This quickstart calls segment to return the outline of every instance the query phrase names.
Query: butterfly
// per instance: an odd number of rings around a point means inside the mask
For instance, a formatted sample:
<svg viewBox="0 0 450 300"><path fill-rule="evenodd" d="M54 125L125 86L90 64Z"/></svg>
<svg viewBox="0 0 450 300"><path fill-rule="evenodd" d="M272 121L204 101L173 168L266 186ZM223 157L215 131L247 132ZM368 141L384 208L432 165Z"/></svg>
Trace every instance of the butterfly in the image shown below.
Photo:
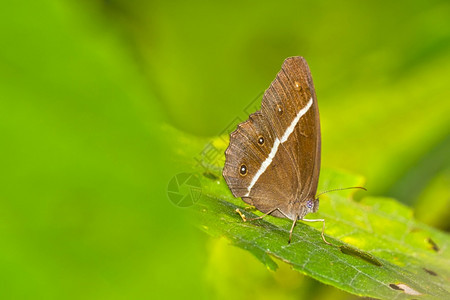
<svg viewBox="0 0 450 300"><path fill-rule="evenodd" d="M265 214L259 218L269 215L289 219L293 221L289 237L289 243L297 220L312 221L321 221L325 226L325 221L321 219L309 220L303 217L309 213L316 212L319 206L319 201L316 196L321 162L321 138L319 110L312 78L308 64L304 58L298 56L286 58L278 74L264 94L260 110L250 115L248 120L238 125L237 129L231 133L229 145L225 152L226 161L223 171L223 176L232 193ZM328 244L324 237L322 229L322 238Z"/></svg>

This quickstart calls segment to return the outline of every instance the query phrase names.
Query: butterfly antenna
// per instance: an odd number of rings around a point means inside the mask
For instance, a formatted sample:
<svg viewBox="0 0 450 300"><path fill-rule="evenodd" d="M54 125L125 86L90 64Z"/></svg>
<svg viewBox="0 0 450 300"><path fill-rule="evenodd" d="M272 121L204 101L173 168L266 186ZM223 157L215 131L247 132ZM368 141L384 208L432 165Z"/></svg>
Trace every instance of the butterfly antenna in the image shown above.
<svg viewBox="0 0 450 300"><path fill-rule="evenodd" d="M316 194L316 199L320 196L326 193L337 191L353 189L363 189L361 190L367 191L367 189L363 187L359 187L360 186L356 187L352 187L342 188L333 189L322 192L317 195Z"/></svg>

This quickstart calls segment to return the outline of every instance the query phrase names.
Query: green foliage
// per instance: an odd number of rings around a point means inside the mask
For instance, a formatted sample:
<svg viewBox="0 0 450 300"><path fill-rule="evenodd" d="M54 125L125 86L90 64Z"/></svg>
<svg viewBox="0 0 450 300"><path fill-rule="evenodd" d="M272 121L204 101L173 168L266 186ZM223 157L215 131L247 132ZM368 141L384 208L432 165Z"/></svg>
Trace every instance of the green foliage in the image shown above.
<svg viewBox="0 0 450 300"><path fill-rule="evenodd" d="M390 195L412 206L418 219L440 228L449 228L450 145L449 138L450 91L448 84L450 65L450 2L446 0L397 2L391 1L301 1L295 0L244 2L89 0L5 1L0 12L0 132L2 143L0 149L0 261L1 299L69 299L211 298L220 294L221 298L298 299L349 297L347 293L305 276L263 249L253 257L250 251L224 245L224 239L206 239L204 234L191 228L186 211L175 206L167 198L167 187L175 175L195 169L193 158L205 143L187 135L161 129L161 124L169 124L194 135L215 135L235 118L245 119L244 108L267 87L287 56L301 55L306 57L311 67L319 100L323 133L323 166L344 169L366 176L370 195ZM255 223L242 223L232 209L243 205L241 199L233 199L220 177L220 164L196 172L203 185L203 200L193 209L204 207L210 214L198 214L200 218L212 217L208 232L226 236L215 213L242 226L274 229L281 246L290 225L288 221L271 218ZM392 264L388 252L378 252L365 243L374 235L362 238L363 230L349 234L351 223L363 217L342 209L334 212L329 206L340 201L354 203L339 193L322 199L320 216L326 216L329 239L338 238L352 246L339 252L334 248L324 248L332 254L354 259L361 265L368 261ZM339 177L338 181L320 183L325 190L357 179L324 171L322 179ZM296 229L297 244L308 233L322 247L318 231L300 223ZM416 260L426 262L438 283L446 275L418 250ZM381 216L400 216L377 198ZM437 237L432 239L441 250L436 255L445 256L445 243ZM275 272L265 272L265 266L276 268L274 261L280 266ZM224 149L226 142L215 140L219 148ZM410 214L396 204L390 208ZM407 236L405 245L415 245ZM209 282L204 280L204 273L210 273ZM417 249L424 245L418 237ZM405 222L417 223L406 216ZM205 205L217 205L216 210Z"/></svg>
<svg viewBox="0 0 450 300"><path fill-rule="evenodd" d="M184 212L176 209L167 199L165 188L176 169L169 164L163 139L158 130L162 115L158 102L148 89L130 54L110 25L97 15L73 2L46 0L38 3L33 1L12 1L3 5L0 11L0 28L2 44L0 48L0 183L0 280L2 284L0 299L175 299L201 297L204 290L201 280L201 249L203 242L198 233L187 226ZM174 269L181 280L173 282ZM171 211L170 219L160 211ZM190 244L180 252L179 244Z"/></svg>
<svg viewBox="0 0 450 300"><path fill-rule="evenodd" d="M233 244L250 252L271 270L278 269L273 257L290 264L293 268L318 280L357 295L385 299L399 298L406 299L419 295L421 299L450 297L450 285L448 279L450 275L450 236L414 220L411 210L393 199L377 197L367 197L358 202L353 200L351 191L343 191L322 195L319 212L307 216L307 218L326 218L326 239L335 245L329 246L323 242L320 235L321 224L298 223L294 231L292 244L287 243L291 221L268 216L261 220L244 222L235 210L239 208L247 217L255 217L262 213L249 210L242 201L232 196L220 173L220 164L224 161L221 155L216 165L205 164L206 172L199 169L196 174L202 185L203 197L194 207L199 227L212 236L226 236ZM318 190L326 190L332 188L362 185L363 178L342 172L323 170ZM211 143L223 153L224 140L218 138Z"/></svg>

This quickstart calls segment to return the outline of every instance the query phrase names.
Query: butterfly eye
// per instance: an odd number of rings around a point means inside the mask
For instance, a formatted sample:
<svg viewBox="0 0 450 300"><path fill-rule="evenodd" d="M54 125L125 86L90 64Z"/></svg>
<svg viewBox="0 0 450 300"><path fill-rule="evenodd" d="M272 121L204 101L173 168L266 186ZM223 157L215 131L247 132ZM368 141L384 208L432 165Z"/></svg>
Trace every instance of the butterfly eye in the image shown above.
<svg viewBox="0 0 450 300"><path fill-rule="evenodd" d="M263 137L261 136L259 136L258 140L258 144L261 145L265 144L263 143L265 142Z"/></svg>
<svg viewBox="0 0 450 300"><path fill-rule="evenodd" d="M242 164L240 167L240 171L239 171L242 176L248 175L247 174L247 169L246 165Z"/></svg>
<svg viewBox="0 0 450 300"><path fill-rule="evenodd" d="M313 201L312 200L308 200L306 205L309 209L313 208Z"/></svg>

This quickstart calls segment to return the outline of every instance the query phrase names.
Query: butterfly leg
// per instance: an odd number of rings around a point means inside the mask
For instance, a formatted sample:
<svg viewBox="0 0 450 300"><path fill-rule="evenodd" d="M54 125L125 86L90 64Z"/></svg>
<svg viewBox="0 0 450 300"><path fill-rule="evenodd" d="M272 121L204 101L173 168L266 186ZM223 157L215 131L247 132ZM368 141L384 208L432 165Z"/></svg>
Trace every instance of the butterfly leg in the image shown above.
<svg viewBox="0 0 450 300"><path fill-rule="evenodd" d="M236 210L241 216L241 217L244 221L245 222L247 220L251 221L261 219L272 213L277 210L287 218L290 218L278 208L275 208L258 217L250 219L246 219L244 215L244 217L242 217L242 213L236 209ZM293 230L296 224L298 217L297 215L291 227L290 232L288 243L292 242L291 241Z"/></svg>
<svg viewBox="0 0 450 300"><path fill-rule="evenodd" d="M296 218L294 220L289 233L291 234L289 234L289 238L288 243L290 244L292 238L293 230L296 224L298 217L297 215Z"/></svg>
<svg viewBox="0 0 450 300"><path fill-rule="evenodd" d="M240 216L245 223L247 221L246 216L238 209L240 208L236 208L236 210L235 210Z"/></svg>
<svg viewBox="0 0 450 300"><path fill-rule="evenodd" d="M334 244L330 243L327 241L326 240L324 236L325 222L325 220L323 219L302 219L303 221L312 222L323 222L322 230L321 235L324 242L329 245L333 245Z"/></svg>
<svg viewBox="0 0 450 300"><path fill-rule="evenodd" d="M285 215L279 208L275 208L271 210L258 217L250 219L247 220L251 221L261 219L267 216L268 215L269 215L275 211L279 210L278 211L282 214Z"/></svg>
<svg viewBox="0 0 450 300"><path fill-rule="evenodd" d="M265 214L261 216L256 218L248 219L246 218L245 214L242 213L239 208L236 208L235 210L240 216L243 221L246 222L247 220L251 221L261 219L271 213L277 209L272 210ZM246 210L249 207L245 207ZM254 207L255 206L251 206L250 208Z"/></svg>

